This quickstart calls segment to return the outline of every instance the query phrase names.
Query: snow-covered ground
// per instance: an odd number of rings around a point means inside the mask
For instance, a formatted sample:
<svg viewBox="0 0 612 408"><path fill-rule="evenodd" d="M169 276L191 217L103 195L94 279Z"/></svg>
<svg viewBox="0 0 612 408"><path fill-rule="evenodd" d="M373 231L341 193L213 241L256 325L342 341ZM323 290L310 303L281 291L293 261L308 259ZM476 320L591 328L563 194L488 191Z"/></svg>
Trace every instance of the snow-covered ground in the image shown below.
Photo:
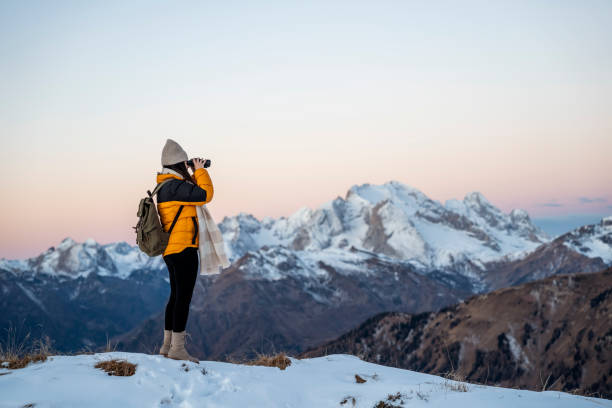
<svg viewBox="0 0 612 408"><path fill-rule="evenodd" d="M292 359L292 363L285 371L272 367L250 366L208 361L196 363L171 360L162 356L119 352L75 356L52 356L46 362L32 364L25 368L16 370L0 369L0 407L45 407L262 407L304 408L323 407L373 407L382 399L392 406L419 407L487 407L556 407L612 407L612 401L582 397L554 391L537 392L467 384L467 392L453 390L456 383L440 377L368 363L349 355L334 355L304 360ZM125 359L137 365L135 375L128 377L110 376L93 366L99 361L113 358ZM388 395L400 392L403 403L387 400ZM366 383L356 384L355 373L365 379Z"/></svg>

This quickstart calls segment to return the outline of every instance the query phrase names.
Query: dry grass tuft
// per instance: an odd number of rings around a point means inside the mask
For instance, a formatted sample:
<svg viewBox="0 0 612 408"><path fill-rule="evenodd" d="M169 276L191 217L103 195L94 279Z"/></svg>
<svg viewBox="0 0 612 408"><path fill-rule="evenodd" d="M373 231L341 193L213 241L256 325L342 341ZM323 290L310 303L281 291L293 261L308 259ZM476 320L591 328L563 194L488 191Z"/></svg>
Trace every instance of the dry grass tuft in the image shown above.
<svg viewBox="0 0 612 408"><path fill-rule="evenodd" d="M402 396L400 392L395 393L397 394L390 394L387 396L387 400L394 402L400 400L401 402Z"/></svg>
<svg viewBox="0 0 612 408"><path fill-rule="evenodd" d="M386 401L380 401L373 407L376 408L401 408L401 405L397 405L390 403Z"/></svg>
<svg viewBox="0 0 612 408"><path fill-rule="evenodd" d="M107 334L106 337L105 352L115 352L117 347L117 343L115 343L114 346L108 336Z"/></svg>
<svg viewBox="0 0 612 408"><path fill-rule="evenodd" d="M340 401L340 405L344 405L349 403L350 402L354 408L355 404L356 406L356 401L355 397L351 396L346 396L348 397L343 398L341 402Z"/></svg>
<svg viewBox="0 0 612 408"><path fill-rule="evenodd" d="M135 374L136 368L137 365L121 359L111 359L113 360L102 361L98 362L95 366L95 368L99 368L108 373L108 375L121 376L131 376Z"/></svg>
<svg viewBox="0 0 612 408"><path fill-rule="evenodd" d="M416 395L419 399L424 401L427 402L429 401L429 394L425 392L417 391L416 390Z"/></svg>
<svg viewBox="0 0 612 408"><path fill-rule="evenodd" d="M51 354L51 341L49 337L45 336L32 344L29 348L25 348L26 343L30 337L30 333L28 333L19 345L16 341L16 332L11 328L8 329L7 341L3 344L0 344L0 367L11 369L18 369L26 367L31 363L40 362L44 362Z"/></svg>
<svg viewBox="0 0 612 408"><path fill-rule="evenodd" d="M277 367L282 370L286 369L287 367L291 365L291 361L285 353L281 352L274 355L258 355L255 359L242 363L248 365L255 365L273 367Z"/></svg>
<svg viewBox="0 0 612 408"><path fill-rule="evenodd" d="M356 383L364 383L368 380L366 380L357 374L355 374L355 377Z"/></svg>
<svg viewBox="0 0 612 408"><path fill-rule="evenodd" d="M404 396L402 393L398 392L395 394L389 394L386 399L387 400L382 400L377 403L373 408L400 408L404 406L404 398L411 399L411 397Z"/></svg>
<svg viewBox="0 0 612 408"><path fill-rule="evenodd" d="M2 361L4 367L11 369L18 369L23 368L32 363L46 361L47 355L39 353L32 354L27 354L20 357L13 358L6 360Z"/></svg>
<svg viewBox="0 0 612 408"><path fill-rule="evenodd" d="M443 386L452 391L459 392L468 392L468 388L467 384L459 382L452 382L446 381Z"/></svg>
<svg viewBox="0 0 612 408"><path fill-rule="evenodd" d="M446 389L457 392L468 392L468 384L466 383L466 379L464 375L454 370L442 375L445 379L443 385Z"/></svg>

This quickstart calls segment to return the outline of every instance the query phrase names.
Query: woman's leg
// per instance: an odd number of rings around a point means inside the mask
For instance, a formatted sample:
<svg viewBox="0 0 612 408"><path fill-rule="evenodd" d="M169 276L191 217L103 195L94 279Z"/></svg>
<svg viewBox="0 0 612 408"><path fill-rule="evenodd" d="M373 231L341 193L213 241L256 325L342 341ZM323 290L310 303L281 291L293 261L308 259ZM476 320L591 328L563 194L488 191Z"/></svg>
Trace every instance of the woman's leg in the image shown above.
<svg viewBox="0 0 612 408"><path fill-rule="evenodd" d="M174 270L176 289L176 297L173 310L173 323L172 330L175 332L181 332L185 330L187 322L190 304L197 277L199 264L198 249L193 247L188 247L177 254L171 254L177 256L173 259L174 263Z"/></svg>
<svg viewBox="0 0 612 408"><path fill-rule="evenodd" d="M175 268L173 260L169 255L163 258L167 266L169 274L170 287L171 289L169 298L166 306L165 313L165 330L173 331L173 324L174 310L176 299L176 287Z"/></svg>

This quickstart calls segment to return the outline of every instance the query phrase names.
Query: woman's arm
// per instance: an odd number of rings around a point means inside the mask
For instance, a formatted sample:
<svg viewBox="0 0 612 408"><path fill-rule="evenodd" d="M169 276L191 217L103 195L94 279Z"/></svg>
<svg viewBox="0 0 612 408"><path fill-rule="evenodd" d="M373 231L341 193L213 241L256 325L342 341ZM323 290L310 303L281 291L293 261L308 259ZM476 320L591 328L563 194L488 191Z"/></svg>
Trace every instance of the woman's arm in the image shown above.
<svg viewBox="0 0 612 408"><path fill-rule="evenodd" d="M157 198L159 204L163 205L163 203L170 201L184 205L202 205L211 201L214 194L212 182L207 170L203 166L201 161L194 159L194 164L195 170L193 176L197 185L185 180L178 180L170 182L167 188L162 188L159 193Z"/></svg>
<svg viewBox="0 0 612 408"><path fill-rule="evenodd" d="M210 176L208 172L205 168L197 168L194 173L194 177L199 188L205 191L205 202L207 203L211 201L213 197L214 191L212 182Z"/></svg>

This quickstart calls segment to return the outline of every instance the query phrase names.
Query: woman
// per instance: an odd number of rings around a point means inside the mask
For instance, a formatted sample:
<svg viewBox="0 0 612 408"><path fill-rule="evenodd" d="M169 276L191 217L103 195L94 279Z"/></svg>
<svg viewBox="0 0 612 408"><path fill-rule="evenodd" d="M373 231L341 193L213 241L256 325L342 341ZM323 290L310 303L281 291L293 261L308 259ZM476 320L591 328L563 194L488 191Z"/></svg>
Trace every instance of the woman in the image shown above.
<svg viewBox="0 0 612 408"><path fill-rule="evenodd" d="M163 345L158 353L170 358L198 362L196 358L189 355L184 346L185 340L185 331L190 303L198 272L199 261L198 250L199 240L196 207L211 202L213 195L213 187L211 179L201 160L193 158L193 178L187 170L188 156L178 143L168 138L162 152L162 171L157 174L157 183L172 179L159 188L157 195L157 208L164 230L168 231L174 223L168 244L163 254L163 258L168 268L171 291L165 312L165 324Z"/></svg>

